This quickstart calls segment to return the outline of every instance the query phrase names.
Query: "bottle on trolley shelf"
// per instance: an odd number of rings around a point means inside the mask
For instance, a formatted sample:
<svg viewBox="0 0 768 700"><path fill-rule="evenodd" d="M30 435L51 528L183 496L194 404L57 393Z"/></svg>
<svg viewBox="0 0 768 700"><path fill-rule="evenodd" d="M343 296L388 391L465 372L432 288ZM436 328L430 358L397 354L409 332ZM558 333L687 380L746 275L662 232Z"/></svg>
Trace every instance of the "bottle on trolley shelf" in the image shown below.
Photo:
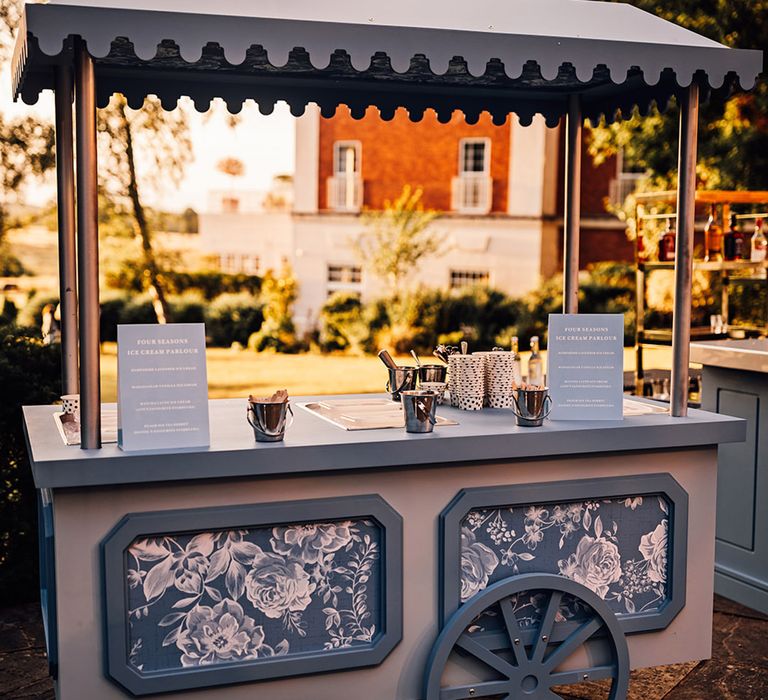
<svg viewBox="0 0 768 700"><path fill-rule="evenodd" d="M711 205L710 215L705 227L705 261L709 262L722 261L723 257L722 249L723 247L723 231L721 227L717 222L717 217L716 204Z"/></svg>
<svg viewBox="0 0 768 700"><path fill-rule="evenodd" d="M667 218L665 229L659 239L658 250L658 257L660 262L673 262L675 259L675 232L671 224L671 218Z"/></svg>
<svg viewBox="0 0 768 700"><path fill-rule="evenodd" d="M737 219L735 213L730 213L728 230L724 233L723 242L723 250L725 261L732 261L741 260L744 254L744 236L738 225Z"/></svg>
<svg viewBox="0 0 768 700"><path fill-rule="evenodd" d="M768 241L763 230L763 218L757 218L755 226L755 231L751 239L751 251L750 258L751 262L764 262L768 256Z"/></svg>

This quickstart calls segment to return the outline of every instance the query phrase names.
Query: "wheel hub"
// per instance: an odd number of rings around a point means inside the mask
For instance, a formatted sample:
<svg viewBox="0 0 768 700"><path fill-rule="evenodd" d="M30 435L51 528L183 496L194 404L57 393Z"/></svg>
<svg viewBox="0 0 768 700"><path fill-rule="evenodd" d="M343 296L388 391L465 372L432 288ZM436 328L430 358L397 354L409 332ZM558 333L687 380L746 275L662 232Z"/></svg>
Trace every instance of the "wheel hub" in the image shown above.
<svg viewBox="0 0 768 700"><path fill-rule="evenodd" d="M521 684L521 688L523 692L528 694L534 692L537 688L539 684L538 678L534 675L527 675L522 679Z"/></svg>

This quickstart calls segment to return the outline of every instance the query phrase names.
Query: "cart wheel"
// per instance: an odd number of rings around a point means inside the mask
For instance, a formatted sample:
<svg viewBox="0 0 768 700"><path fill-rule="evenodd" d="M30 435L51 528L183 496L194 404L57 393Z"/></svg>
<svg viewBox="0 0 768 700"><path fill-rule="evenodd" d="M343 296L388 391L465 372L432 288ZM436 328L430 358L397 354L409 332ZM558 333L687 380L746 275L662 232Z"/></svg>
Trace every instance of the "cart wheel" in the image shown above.
<svg viewBox="0 0 768 700"><path fill-rule="evenodd" d="M547 700L561 698L554 689L582 682L612 679L609 700L623 700L628 692L629 676L629 656L626 640L614 614L599 596L584 586L564 577L550 574L522 574L497 582L476 595L455 612L447 622L434 645L426 669L426 700L458 700L480 698ZM547 596L540 623L528 628L522 627L514 612L514 595L526 592L542 592ZM453 653L483 671L474 683L440 685ZM576 622L554 623L564 596L576 602L586 611L586 617ZM498 630L493 632L477 631L476 620L484 612L498 618ZM560 669L561 664L579 650L586 651L587 665L579 668ZM601 656L599 663L592 662L594 649L586 649L585 644L599 639Z"/></svg>

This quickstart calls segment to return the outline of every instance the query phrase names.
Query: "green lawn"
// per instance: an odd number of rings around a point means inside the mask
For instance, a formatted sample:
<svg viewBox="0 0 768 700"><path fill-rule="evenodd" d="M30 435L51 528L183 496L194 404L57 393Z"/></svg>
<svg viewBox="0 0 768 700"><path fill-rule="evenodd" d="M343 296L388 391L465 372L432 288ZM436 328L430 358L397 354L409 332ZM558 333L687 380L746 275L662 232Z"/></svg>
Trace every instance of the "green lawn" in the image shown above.
<svg viewBox="0 0 768 700"><path fill-rule="evenodd" d="M386 382L386 371L377 357L353 357L338 355L303 354L299 355L261 354L246 350L240 351L218 348L208 348L207 355L209 394L211 398L247 397L250 393L269 394L284 387L292 395L383 392ZM103 400L109 402L116 401L116 344L106 343L102 353L102 380ZM647 356L647 367L668 367L671 354L669 348L654 348ZM625 369L629 371L635 366L633 349L625 349ZM412 364L411 358L400 358L403 364Z"/></svg>
<svg viewBox="0 0 768 700"><path fill-rule="evenodd" d="M246 397L250 394L270 394L275 390L285 388L292 395L383 392L386 382L386 371L377 357L354 357L313 354L289 355L258 353L246 350L238 351L220 348L208 348L207 361L209 392L210 398ZM102 388L104 401L116 401L116 344L109 343L104 345L102 356Z"/></svg>

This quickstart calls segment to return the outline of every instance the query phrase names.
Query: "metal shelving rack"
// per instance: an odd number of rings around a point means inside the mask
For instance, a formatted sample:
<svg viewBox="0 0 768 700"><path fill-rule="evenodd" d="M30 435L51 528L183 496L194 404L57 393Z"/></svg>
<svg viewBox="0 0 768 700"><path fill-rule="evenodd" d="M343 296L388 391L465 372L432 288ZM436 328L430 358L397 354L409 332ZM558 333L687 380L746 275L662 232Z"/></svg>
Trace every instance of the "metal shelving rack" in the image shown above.
<svg viewBox="0 0 768 700"><path fill-rule="evenodd" d="M648 213L648 209L654 205L675 205L676 192L670 191L636 194L635 218L637 224L636 247L636 331L635 340L636 362L635 384L637 393L642 394L645 373L643 351L646 346L672 345L672 328L645 329L645 316L647 305L648 278L652 272L659 270L674 270L676 263L642 260L639 254L639 242L641 238L643 222L656 219L675 219L677 214L673 211L658 213ZM721 291L720 313L724 322L730 330L757 335L768 334L768 308L762 325L744 325L730 326L730 287L732 282L765 284L768 280L768 261L756 263L749 261L707 261L694 259L693 270L708 272L721 277ZM715 204L721 206L723 223L728 223L731 205L768 205L768 191L696 191L695 204L708 205ZM713 332L710 326L692 326L690 334L692 340L722 339L725 334ZM760 216L768 219L768 212L739 215L740 220L754 219Z"/></svg>

